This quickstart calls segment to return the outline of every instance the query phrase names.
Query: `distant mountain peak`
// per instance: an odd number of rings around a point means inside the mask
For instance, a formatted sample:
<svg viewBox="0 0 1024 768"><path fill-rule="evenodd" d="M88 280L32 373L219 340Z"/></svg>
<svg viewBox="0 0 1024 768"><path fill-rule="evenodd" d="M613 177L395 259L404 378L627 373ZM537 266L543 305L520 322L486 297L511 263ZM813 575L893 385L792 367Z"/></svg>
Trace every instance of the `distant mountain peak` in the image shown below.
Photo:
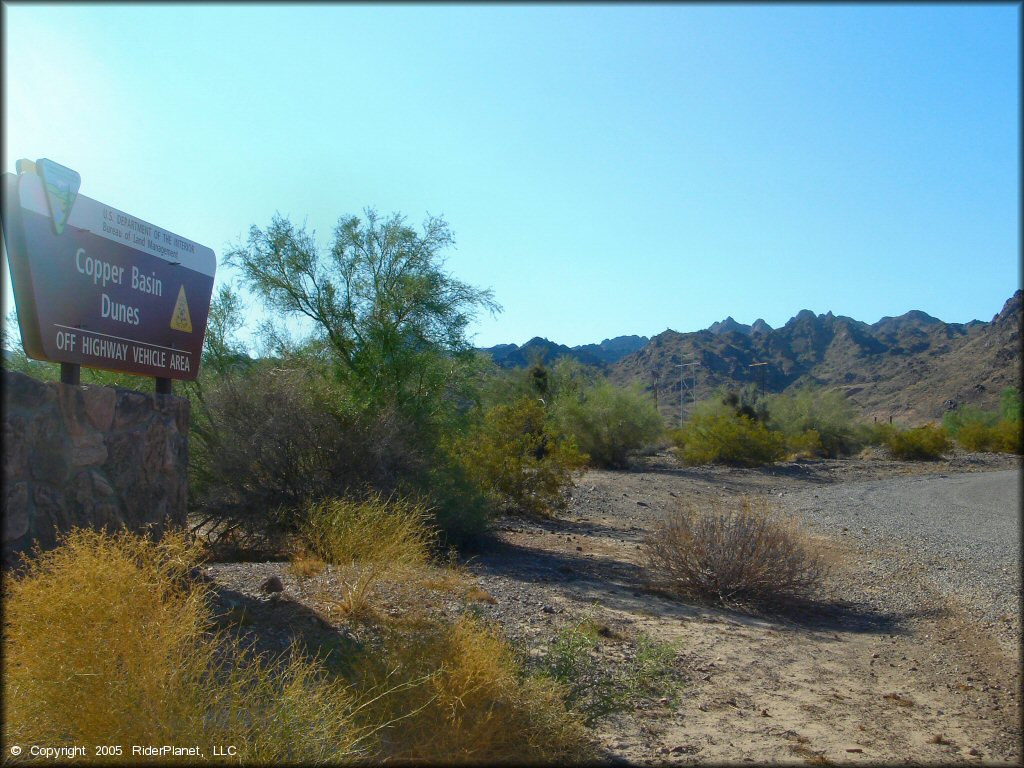
<svg viewBox="0 0 1024 768"><path fill-rule="evenodd" d="M750 335L751 331L751 326L739 323L730 316L727 316L723 321L715 322L707 329L710 333L718 335L731 332L738 333L745 335Z"/></svg>
<svg viewBox="0 0 1024 768"><path fill-rule="evenodd" d="M521 346L514 344L501 344L481 350L488 353L495 362L504 367L521 367L529 364L530 360L538 358L545 363L549 363L560 357L567 356L589 365L613 364L627 355L642 349L649 341L648 337L632 335L605 339L599 344L579 345L571 348L551 341L545 337L535 336Z"/></svg>

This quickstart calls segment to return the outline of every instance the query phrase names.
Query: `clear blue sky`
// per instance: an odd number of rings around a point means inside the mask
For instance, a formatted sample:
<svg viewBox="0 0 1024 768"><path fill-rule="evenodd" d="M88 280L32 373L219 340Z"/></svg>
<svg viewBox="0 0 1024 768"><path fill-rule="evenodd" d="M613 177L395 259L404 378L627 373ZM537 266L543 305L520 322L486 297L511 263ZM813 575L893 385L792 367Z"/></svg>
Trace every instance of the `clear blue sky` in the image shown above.
<svg viewBox="0 0 1024 768"><path fill-rule="evenodd" d="M776 328L804 308L872 321L918 308L947 321L989 320L1020 285L1020 5L506 5L49 5L4 3L4 171L14 171L15 159L48 157L81 173L82 193L209 246L219 254L277 211L316 230L325 248L338 216L372 206L383 214L399 211L418 224L427 213L445 216L457 238L446 265L460 280L493 289L505 312L481 318L471 329L480 347L543 336L572 346L618 335L698 330L728 315L748 324L760 317ZM5 260L5 314L13 305Z"/></svg>

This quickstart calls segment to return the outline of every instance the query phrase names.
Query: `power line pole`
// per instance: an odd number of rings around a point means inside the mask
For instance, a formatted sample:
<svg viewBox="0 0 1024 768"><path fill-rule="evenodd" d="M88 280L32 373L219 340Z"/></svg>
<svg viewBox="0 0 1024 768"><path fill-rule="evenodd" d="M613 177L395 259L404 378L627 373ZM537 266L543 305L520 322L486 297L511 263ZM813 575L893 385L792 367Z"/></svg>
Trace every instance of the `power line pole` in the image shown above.
<svg viewBox="0 0 1024 768"><path fill-rule="evenodd" d="M684 395L686 388L690 390L693 404L695 405L696 399L696 382L695 375L696 367L700 366L700 363L696 361L690 361L692 362L675 365L680 368L680 428L683 424ZM691 367L691 381L692 385L689 389L685 387L684 378L684 368Z"/></svg>

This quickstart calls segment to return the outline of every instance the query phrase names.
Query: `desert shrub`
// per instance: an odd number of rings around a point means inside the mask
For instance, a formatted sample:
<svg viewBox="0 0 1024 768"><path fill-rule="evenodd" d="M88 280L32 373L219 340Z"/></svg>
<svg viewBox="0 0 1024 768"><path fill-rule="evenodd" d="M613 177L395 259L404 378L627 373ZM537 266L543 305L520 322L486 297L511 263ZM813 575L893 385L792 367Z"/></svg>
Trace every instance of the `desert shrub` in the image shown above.
<svg viewBox="0 0 1024 768"><path fill-rule="evenodd" d="M396 567L405 566L421 566L428 560L435 533L430 526L431 515L421 502L400 498L385 499L378 493L372 493L364 500L328 499L312 503L306 507L301 532L302 537L311 551L327 563L346 564L350 562L381 563Z"/></svg>
<svg viewBox="0 0 1024 768"><path fill-rule="evenodd" d="M1021 453L1021 413L1020 390L1014 387L1008 387L1001 392L999 411L986 411L970 406L964 406L944 414L943 425L948 433L964 449L972 451L986 451Z"/></svg>
<svg viewBox="0 0 1024 768"><path fill-rule="evenodd" d="M1022 390L1017 387L1007 387L1002 390L1000 394L1000 407L999 412L1000 420L1011 422L1018 422L1022 421L1022 410L1024 410L1024 400Z"/></svg>
<svg viewBox="0 0 1024 768"><path fill-rule="evenodd" d="M480 422L450 443L451 453L468 477L485 492L496 509L541 514L565 508L572 485L572 473L583 466L585 458L576 448L574 442L559 435L549 423L543 405L535 398L523 398L510 405L496 405L486 412Z"/></svg>
<svg viewBox="0 0 1024 768"><path fill-rule="evenodd" d="M677 444L677 454L684 463L692 465L714 463L742 466L754 466L780 460L785 456L784 440L781 434L770 431L761 423L755 421L744 415L719 412L706 415L695 413L682 429L682 442Z"/></svg>
<svg viewBox="0 0 1024 768"><path fill-rule="evenodd" d="M227 375L212 384L204 394L201 415L197 413L190 466L192 508L199 516L221 523L225 528L236 526L258 534L277 527L292 531L299 523L299 511L308 501L344 496L369 486L388 494L397 488L402 479L423 471L423 452L405 440L402 419L393 412L361 415L341 401L335 384L306 360L301 367L271 367L268 363L246 374Z"/></svg>
<svg viewBox="0 0 1024 768"><path fill-rule="evenodd" d="M786 437L785 442L785 446L787 453L795 457L818 457L828 455L818 431L813 429L809 429L801 433Z"/></svg>
<svg viewBox="0 0 1024 768"><path fill-rule="evenodd" d="M626 467L628 452L643 448L658 439L664 430L663 422L652 401L639 386L618 387L607 381L599 381L576 394L568 393L556 399L553 406L553 417L559 429L565 434L573 437L579 449L588 455L591 465L605 467Z"/></svg>
<svg viewBox="0 0 1024 768"><path fill-rule="evenodd" d="M710 510L701 513L692 507L681 507L664 522L647 541L646 554L654 580L672 592L727 603L779 603L791 598L806 596L819 586L825 570L820 558L812 553L795 521L778 519L764 497L743 497L736 508L727 508L721 503L714 504Z"/></svg>
<svg viewBox="0 0 1024 768"><path fill-rule="evenodd" d="M453 547L461 551L470 551L479 546L488 527L492 511L490 499L455 457L443 450L439 450L437 460L416 489L424 498L428 498L433 508L434 523L437 529L438 547L444 551Z"/></svg>
<svg viewBox="0 0 1024 768"><path fill-rule="evenodd" d="M972 421L961 425L957 431L956 440L963 449L970 451L981 451L985 452L993 450L994 443L996 436L995 426L988 426L978 421Z"/></svg>
<svg viewBox="0 0 1024 768"><path fill-rule="evenodd" d="M566 704L581 716L586 724L592 726L599 720L615 712L633 711L642 698L675 698L680 683L672 666L677 653L671 645L656 642L645 636L638 637L635 653L624 663L605 666L596 662L594 655L600 643L597 627L592 621L586 620L560 630L552 640L550 649L539 664L540 673L557 681L563 687Z"/></svg>
<svg viewBox="0 0 1024 768"><path fill-rule="evenodd" d="M78 529L69 533L61 546L28 559L20 573L4 574L4 704L5 738L9 743L64 744L235 744L240 753L232 759L243 763L326 762L366 759L375 727L354 723L362 698L348 684L325 677L318 663L295 656L271 660L244 653L236 640L206 632L212 621L206 587L187 578L197 555L180 534L168 534L158 543L126 533L111 535ZM133 764L139 760L127 748L118 761Z"/></svg>
<svg viewBox="0 0 1024 768"><path fill-rule="evenodd" d="M779 431L790 441L799 441L801 436L812 430L819 436L821 455L832 457L850 454L859 448L852 409L842 392L838 390L819 391L808 387L791 393L775 395L769 399L767 407L769 414L768 424L771 429Z"/></svg>
<svg viewBox="0 0 1024 768"><path fill-rule="evenodd" d="M361 713L365 723L396 723L384 734L381 759L394 762L420 762L428 764L560 763L585 761L594 754L578 719L565 708L563 688L549 680L523 675L506 643L476 620L464 616L451 625L424 622L412 632L387 638L378 652L363 659L356 669L360 688L393 687L409 680L415 683L400 697L380 698Z"/></svg>
<svg viewBox="0 0 1024 768"><path fill-rule="evenodd" d="M970 422L961 426L956 437L956 441L964 450L983 452L989 452L1022 453L1022 422L1001 420L990 426L977 422Z"/></svg>
<svg viewBox="0 0 1024 768"><path fill-rule="evenodd" d="M998 451L1007 453L1024 454L1024 423L1020 420L1013 421L1003 420L994 427L993 448Z"/></svg>
<svg viewBox="0 0 1024 768"><path fill-rule="evenodd" d="M736 390L732 389L720 389L717 396L721 403L736 416L744 416L756 422L767 424L769 417L769 402L759 391L756 385L748 384Z"/></svg>
<svg viewBox="0 0 1024 768"><path fill-rule="evenodd" d="M885 445L895 458L905 460L936 460L941 458L942 454L950 449L951 443L942 427L931 424L907 429L893 429L886 438Z"/></svg>
<svg viewBox="0 0 1024 768"><path fill-rule="evenodd" d="M976 440L980 433L977 427L993 427L999 421L999 414L993 411L986 411L970 405L964 405L954 410L948 411L943 415L942 424L948 435L953 438L959 440L961 431L966 427L970 427L975 434L968 440Z"/></svg>
<svg viewBox="0 0 1024 768"><path fill-rule="evenodd" d="M368 609L371 591L375 584L387 575L405 570L422 568L428 561L437 532L431 527L432 516L423 503L401 498L385 499L373 492L364 500L329 499L312 503L306 507L300 533L304 548L294 560L294 570L299 571L310 554L327 565L339 566L344 590L334 601L348 614L358 614Z"/></svg>
<svg viewBox="0 0 1024 768"><path fill-rule="evenodd" d="M862 446L884 446L891 434L895 431L895 427L887 423L872 422L855 424L855 441Z"/></svg>

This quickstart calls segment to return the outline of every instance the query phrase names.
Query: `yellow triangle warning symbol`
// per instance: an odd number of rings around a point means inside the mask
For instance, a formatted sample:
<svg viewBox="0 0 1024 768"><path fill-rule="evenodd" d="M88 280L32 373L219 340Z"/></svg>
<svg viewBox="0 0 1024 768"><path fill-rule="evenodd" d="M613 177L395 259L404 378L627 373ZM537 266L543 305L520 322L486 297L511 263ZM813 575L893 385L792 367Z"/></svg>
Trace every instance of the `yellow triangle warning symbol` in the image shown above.
<svg viewBox="0 0 1024 768"><path fill-rule="evenodd" d="M171 328L177 330L190 333L192 332L192 325L188 306L183 285L181 285L170 323Z"/></svg>

